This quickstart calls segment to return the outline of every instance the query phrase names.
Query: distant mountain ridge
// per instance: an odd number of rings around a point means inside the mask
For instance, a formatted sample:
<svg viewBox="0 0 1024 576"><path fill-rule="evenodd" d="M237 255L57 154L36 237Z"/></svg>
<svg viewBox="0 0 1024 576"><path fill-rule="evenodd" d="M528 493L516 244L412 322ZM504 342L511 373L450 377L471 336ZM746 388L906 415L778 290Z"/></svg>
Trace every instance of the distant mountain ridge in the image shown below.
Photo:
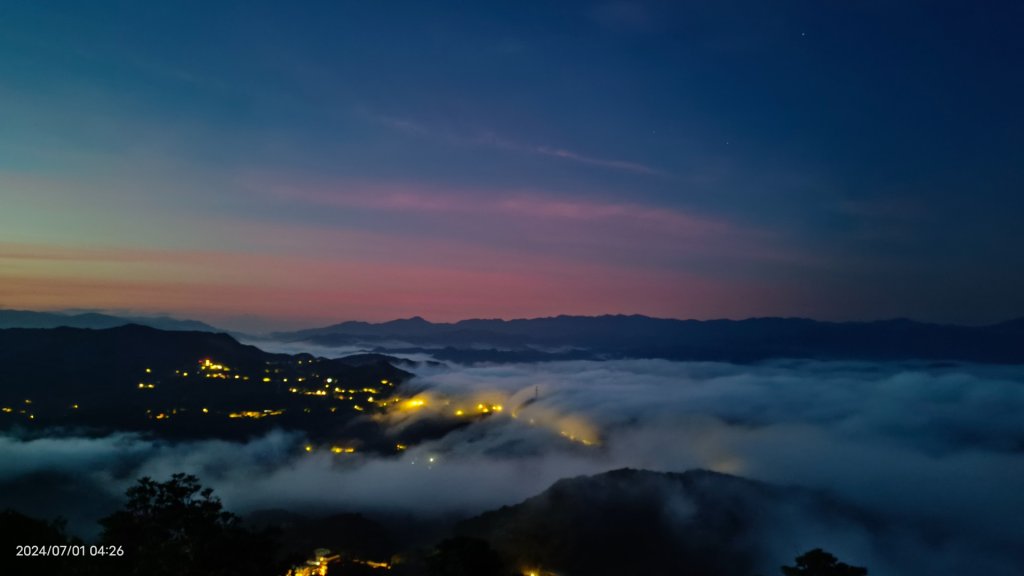
<svg viewBox="0 0 1024 576"><path fill-rule="evenodd" d="M225 332L200 321L177 319L165 316L147 317L124 317L92 312L84 313L66 313L0 309L0 329L11 328L56 328L61 327L99 329L104 329L133 324L146 326L162 330L184 331Z"/></svg>
<svg viewBox="0 0 1024 576"><path fill-rule="evenodd" d="M450 323L433 323L417 317L381 323L347 322L315 329L271 334L272 339L309 342L324 345L370 345L380 351L403 352L427 351L441 359L457 361L521 361L586 358L664 358L668 359L747 362L778 358L958 361L1024 364L1024 318L985 326L963 326L925 323L904 319L864 322L829 322L798 318L755 318L744 320L677 320L634 315L608 315L604 316L561 316L521 320L473 319Z"/></svg>
<svg viewBox="0 0 1024 576"><path fill-rule="evenodd" d="M981 327L938 324L899 319L865 322L832 322L798 318L763 317L740 320L677 320L636 315L560 316L528 319L469 319L451 323L434 323L417 316L380 323L350 321L313 329L273 333L263 339L333 346L361 346L373 352L389 354L427 353L438 359L459 362L526 362L555 360L630 358L659 358L677 360L747 362L781 358L883 361L913 360L1024 364L1024 317ZM46 328L65 327L101 329L138 324L164 330L224 332L203 322L162 317L132 318L95 313L71 314L0 309L0 328ZM262 338L246 337L257 344Z"/></svg>

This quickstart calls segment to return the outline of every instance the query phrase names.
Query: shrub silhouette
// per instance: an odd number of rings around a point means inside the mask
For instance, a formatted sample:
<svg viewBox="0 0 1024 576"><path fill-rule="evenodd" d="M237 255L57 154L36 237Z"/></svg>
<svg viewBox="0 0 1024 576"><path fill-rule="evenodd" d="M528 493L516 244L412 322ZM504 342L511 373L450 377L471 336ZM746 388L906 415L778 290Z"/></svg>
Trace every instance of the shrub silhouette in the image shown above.
<svg viewBox="0 0 1024 576"><path fill-rule="evenodd" d="M125 553L108 557L104 563L105 572L119 575L174 576L186 574L195 576L272 575L278 576L286 571L287 565L276 558L278 546L267 533L256 534L242 527L237 516L224 510L220 501L210 488L203 488L195 476L178 473L165 482L158 482L148 477L140 478L136 485L127 490L128 501L124 508L99 521L104 528L100 544L122 548Z"/></svg>
<svg viewBox="0 0 1024 576"><path fill-rule="evenodd" d="M866 576L868 572L867 568L852 566L841 562L833 555L819 548L815 548L796 558L794 566L782 566L781 570L784 576Z"/></svg>

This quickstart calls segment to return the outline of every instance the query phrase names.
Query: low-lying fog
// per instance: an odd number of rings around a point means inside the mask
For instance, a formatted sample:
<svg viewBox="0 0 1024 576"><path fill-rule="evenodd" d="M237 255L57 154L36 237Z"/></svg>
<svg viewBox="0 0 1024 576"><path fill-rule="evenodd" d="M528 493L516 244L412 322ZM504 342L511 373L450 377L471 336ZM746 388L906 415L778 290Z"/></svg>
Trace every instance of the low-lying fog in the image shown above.
<svg viewBox="0 0 1024 576"><path fill-rule="evenodd" d="M326 511L410 511L424 515L470 515L538 494L559 478L628 467L667 471L705 468L775 483L825 489L884 521L869 531L862 526L823 526L799 515L780 521L779 533L765 536L780 542L779 561L819 545L851 563L869 565L872 574L1019 574L1024 536L1024 369L1017 367L793 361L748 365L637 360L485 366L421 366L410 386L428 398L466 398L503 404L504 410L448 436L391 457L302 452L302 432L278 431L244 445L213 441L171 445L124 434L100 439L68 438L35 439L0 438L0 485L6 486L0 504L40 515L62 514L73 519L72 528L87 535L90 521L140 475L162 479L177 471L195 472L236 513L268 508ZM49 472L70 474L78 485L51 499L32 491L33 481ZM423 410L394 416L388 423L397 430L439 408L429 401ZM96 494L80 510L74 507L87 494Z"/></svg>

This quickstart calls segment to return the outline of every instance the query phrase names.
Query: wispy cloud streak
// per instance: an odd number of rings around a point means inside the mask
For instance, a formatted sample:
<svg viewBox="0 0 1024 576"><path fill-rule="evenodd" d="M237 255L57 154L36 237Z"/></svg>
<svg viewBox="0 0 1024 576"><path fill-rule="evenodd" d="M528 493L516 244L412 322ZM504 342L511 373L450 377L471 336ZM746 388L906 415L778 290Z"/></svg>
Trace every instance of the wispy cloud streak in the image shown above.
<svg viewBox="0 0 1024 576"><path fill-rule="evenodd" d="M597 157L556 146L531 144L508 139L489 132L477 135L472 135L433 128L409 119L380 115L372 115L374 119L384 125L398 131L434 140L447 142L465 146L474 146L557 159L590 166L648 176L670 176L667 172L639 162Z"/></svg>

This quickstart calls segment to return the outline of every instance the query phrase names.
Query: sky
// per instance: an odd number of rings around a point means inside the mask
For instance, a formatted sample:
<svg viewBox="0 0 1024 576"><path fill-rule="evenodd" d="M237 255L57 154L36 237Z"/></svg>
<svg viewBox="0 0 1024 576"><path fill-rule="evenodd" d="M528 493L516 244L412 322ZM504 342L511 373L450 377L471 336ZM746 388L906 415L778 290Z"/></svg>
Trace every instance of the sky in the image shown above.
<svg viewBox="0 0 1024 576"><path fill-rule="evenodd" d="M191 317L235 329L273 329L421 315L431 320L616 313L685 318L800 316L842 321L903 317L980 325L1024 315L1023 101L1024 7L1016 2L611 1L585 2L97 2L5 2L0 8L0 307L42 310L84 309Z"/></svg>

